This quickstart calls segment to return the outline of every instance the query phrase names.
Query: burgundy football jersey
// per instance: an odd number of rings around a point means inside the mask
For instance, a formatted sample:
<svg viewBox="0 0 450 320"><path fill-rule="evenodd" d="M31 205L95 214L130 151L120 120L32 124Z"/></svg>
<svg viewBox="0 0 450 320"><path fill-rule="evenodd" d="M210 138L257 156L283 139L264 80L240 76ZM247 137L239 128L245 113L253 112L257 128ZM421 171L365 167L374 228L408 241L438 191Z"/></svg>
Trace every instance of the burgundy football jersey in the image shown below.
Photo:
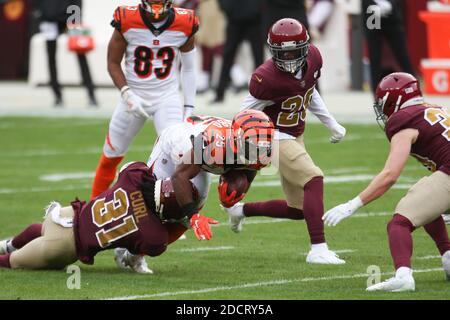
<svg viewBox="0 0 450 320"><path fill-rule="evenodd" d="M417 129L419 132L418 140L412 145L411 155L418 159L422 164L432 171L440 170L450 175L450 117L445 108L426 104L407 107L393 114L387 122L386 131L389 142L395 134L400 131L408 128Z"/></svg>
<svg viewBox="0 0 450 320"><path fill-rule="evenodd" d="M318 49L312 44L309 49L309 53L306 60L306 66L303 70L303 74L302 79L298 79L292 74L279 70L271 59L269 60L256 69L252 76L249 87L250 94L256 99L272 101L274 104L265 108L263 111L270 117L274 124L276 129L284 133L297 137L303 135L306 117L306 110L310 103L317 81L321 74L322 58Z"/></svg>
<svg viewBox="0 0 450 320"><path fill-rule="evenodd" d="M117 182L109 189L87 203L76 200L71 204L75 211L74 224L74 232L78 259L84 263L93 264L95 255L100 251L118 247L125 248L134 254L144 254L152 256L158 255L165 251L168 240L168 235L166 229L157 215L151 212L146 205L140 187L145 180L155 180L148 167L143 162L137 162L130 165L120 173Z"/></svg>

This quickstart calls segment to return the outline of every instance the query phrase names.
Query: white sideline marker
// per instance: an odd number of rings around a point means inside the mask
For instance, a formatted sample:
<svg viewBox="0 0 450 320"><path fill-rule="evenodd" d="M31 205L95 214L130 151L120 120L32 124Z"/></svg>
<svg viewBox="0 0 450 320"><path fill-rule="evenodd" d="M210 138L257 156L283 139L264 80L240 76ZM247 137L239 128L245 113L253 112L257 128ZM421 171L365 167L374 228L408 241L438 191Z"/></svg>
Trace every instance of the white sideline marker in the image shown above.
<svg viewBox="0 0 450 320"><path fill-rule="evenodd" d="M370 276L365 273L360 274L331 276L327 277L315 277L295 279L288 280L288 279L275 280L262 282L250 283L232 286L224 286L207 288L196 290L188 290L154 293L155 294L135 295L107 298L103 300L131 300L153 298L169 297L173 296L198 294L222 291L227 291L239 289L252 288L268 286L281 285L299 282L325 281L332 280L363 278ZM441 268L434 268L430 269L422 269L414 270L414 273L419 273L440 272L444 270ZM384 276L394 274L394 272L380 273Z"/></svg>

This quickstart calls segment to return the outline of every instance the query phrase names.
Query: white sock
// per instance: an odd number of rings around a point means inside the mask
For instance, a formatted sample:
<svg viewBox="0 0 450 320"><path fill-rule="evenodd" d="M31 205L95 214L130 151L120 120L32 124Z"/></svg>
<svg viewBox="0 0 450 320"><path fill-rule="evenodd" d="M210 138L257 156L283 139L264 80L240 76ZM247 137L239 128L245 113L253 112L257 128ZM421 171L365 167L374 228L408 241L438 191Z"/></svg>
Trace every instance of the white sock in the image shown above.
<svg viewBox="0 0 450 320"><path fill-rule="evenodd" d="M400 267L400 268L396 270L396 275L394 276L401 278L407 276L411 276L413 271L412 270L411 268L405 267Z"/></svg>
<svg viewBox="0 0 450 320"><path fill-rule="evenodd" d="M12 244L12 239L11 239L9 240L8 240L6 244L8 254L9 253L11 253L17 250Z"/></svg>
<svg viewBox="0 0 450 320"><path fill-rule="evenodd" d="M317 251L319 252L328 251L328 247L326 242L322 243L316 244L311 244L311 251Z"/></svg>

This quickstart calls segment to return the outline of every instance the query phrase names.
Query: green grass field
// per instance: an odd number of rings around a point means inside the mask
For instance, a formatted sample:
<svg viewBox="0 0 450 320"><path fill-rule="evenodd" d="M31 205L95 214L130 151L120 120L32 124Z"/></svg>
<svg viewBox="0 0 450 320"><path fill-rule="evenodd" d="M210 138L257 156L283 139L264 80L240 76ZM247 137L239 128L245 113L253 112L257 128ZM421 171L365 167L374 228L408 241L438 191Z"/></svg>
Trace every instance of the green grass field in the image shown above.
<svg viewBox="0 0 450 320"><path fill-rule="evenodd" d="M160 257L146 259L154 271L154 275L140 275L115 267L112 250L98 254L94 267L77 263L81 269L81 289L69 290L66 284L69 274L64 271L22 271L0 270L0 299L99 299L123 297L147 299L415 299L450 299L450 283L445 282L437 249L422 229L414 233L414 260L416 292L396 294L364 292L368 278L367 267L377 265L383 274L382 279L390 277L393 270L387 242L386 225L398 201L413 182L428 172L412 159L397 186L381 199L359 211L359 215L346 220L336 227L325 229L330 249L343 251L340 255L348 262L341 266L320 266L306 264L305 256L309 249L309 239L304 221L281 221L259 218L247 219L243 232L237 235L228 228L226 214L219 209L216 189L217 184L213 184L209 200L203 213L221 221L221 225L213 229L214 237L210 242L198 242L190 230L187 234L187 239L176 242ZM90 193L90 186L108 124L108 120L90 119L0 118L0 239L16 234L30 223L41 221L44 208L52 199L66 204L76 196L86 199ZM327 130L320 125L308 124L306 134L306 145L316 164L322 168L328 178L325 190L325 209L353 198L383 165L388 149L388 143L378 126L348 125L347 140L337 145L329 144ZM265 200L284 197L275 176L258 176L245 201ZM151 123L138 135L125 159L147 161L155 136ZM62 181L61 174L75 174Z"/></svg>

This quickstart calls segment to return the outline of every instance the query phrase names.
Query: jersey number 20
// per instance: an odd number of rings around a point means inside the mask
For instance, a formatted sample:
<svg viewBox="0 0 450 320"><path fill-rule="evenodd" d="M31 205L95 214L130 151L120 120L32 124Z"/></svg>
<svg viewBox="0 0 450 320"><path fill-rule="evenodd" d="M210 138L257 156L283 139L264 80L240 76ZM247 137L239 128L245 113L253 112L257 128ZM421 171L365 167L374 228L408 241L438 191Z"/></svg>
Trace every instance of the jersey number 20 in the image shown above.
<svg viewBox="0 0 450 320"><path fill-rule="evenodd" d="M143 46L138 46L135 51L134 55L135 59L134 68L135 72L139 77L144 79L150 77L153 72L154 72L157 78L161 80L165 79L170 73L173 65L175 54L172 48L168 47L164 47L159 49L156 53L156 58L154 51L150 48ZM155 58L162 61L163 67L159 68L153 68L153 62Z"/></svg>

